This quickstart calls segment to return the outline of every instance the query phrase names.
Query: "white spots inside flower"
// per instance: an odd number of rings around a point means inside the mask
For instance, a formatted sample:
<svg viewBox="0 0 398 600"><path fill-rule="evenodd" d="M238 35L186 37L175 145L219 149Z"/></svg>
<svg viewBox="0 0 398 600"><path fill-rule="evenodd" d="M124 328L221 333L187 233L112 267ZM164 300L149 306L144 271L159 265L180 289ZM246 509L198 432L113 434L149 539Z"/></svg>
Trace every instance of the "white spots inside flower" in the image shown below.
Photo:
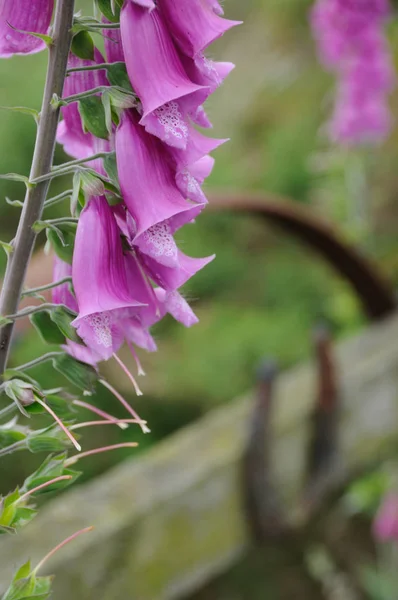
<svg viewBox="0 0 398 600"><path fill-rule="evenodd" d="M202 196L202 190L200 185L196 178L192 176L192 175L188 170L184 170L181 174L183 184L184 188L184 191L189 199L194 201L198 201Z"/></svg>
<svg viewBox="0 0 398 600"><path fill-rule="evenodd" d="M165 138L167 139L172 136L178 139L188 139L188 128L182 116L177 103L172 101L165 104L154 111L154 113L158 120L165 130Z"/></svg>
<svg viewBox="0 0 398 600"><path fill-rule="evenodd" d="M171 234L169 225L165 222L161 222L151 227L144 232L143 236L146 243L153 247L153 255L157 257L163 256L164 257L169 257L176 258L178 250L172 234Z"/></svg>
<svg viewBox="0 0 398 600"><path fill-rule="evenodd" d="M167 294L167 298L166 302L167 310L178 320L184 321L184 315L186 319L186 317L191 316L192 312L188 304L185 300L176 290Z"/></svg>
<svg viewBox="0 0 398 600"><path fill-rule="evenodd" d="M85 320L90 327L92 328L97 344L109 349L112 345L112 339L111 322L110 313L105 311L101 313L95 313L86 317L85 316Z"/></svg>
<svg viewBox="0 0 398 600"><path fill-rule="evenodd" d="M221 83L221 79L217 70L214 62L203 55L197 59L202 67L202 69L207 77L209 77L218 87Z"/></svg>

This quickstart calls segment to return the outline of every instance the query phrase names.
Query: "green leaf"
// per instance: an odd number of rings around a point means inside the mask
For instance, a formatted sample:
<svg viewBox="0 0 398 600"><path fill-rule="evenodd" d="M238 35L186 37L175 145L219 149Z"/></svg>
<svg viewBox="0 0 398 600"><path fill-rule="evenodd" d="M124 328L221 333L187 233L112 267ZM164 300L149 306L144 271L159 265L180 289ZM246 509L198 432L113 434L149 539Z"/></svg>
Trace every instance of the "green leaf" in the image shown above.
<svg viewBox="0 0 398 600"><path fill-rule="evenodd" d="M6 203L10 205L15 207L22 208L24 204L24 202L19 200L11 200L10 198L6 197L5 196Z"/></svg>
<svg viewBox="0 0 398 600"><path fill-rule="evenodd" d="M118 86L125 89L129 92L133 92L130 80L127 73L126 67L124 63L119 62L114 64L107 69L107 76L108 80L111 85Z"/></svg>
<svg viewBox="0 0 398 600"><path fill-rule="evenodd" d="M120 21L120 9L124 1L112 0L96 0L98 6L103 15L111 22L115 22L116 23Z"/></svg>
<svg viewBox="0 0 398 600"><path fill-rule="evenodd" d="M74 326L70 324L76 319L76 314L65 307L60 305L56 308L51 309L50 314L50 318L57 326L64 336L73 341L78 343L82 343L81 339L78 335Z"/></svg>
<svg viewBox="0 0 398 600"><path fill-rule="evenodd" d="M84 131L92 133L96 137L107 140L109 136L106 124L105 112L103 104L100 96L89 96L91 97L84 98L79 101L78 107L81 118Z"/></svg>
<svg viewBox="0 0 398 600"><path fill-rule="evenodd" d="M64 245L60 240L57 234L51 229L47 229L46 232L47 238L51 243L57 256L69 264L72 264L73 253L75 236L76 236L76 224L72 223L66 223L58 226L58 228L62 233L64 240Z"/></svg>
<svg viewBox="0 0 398 600"><path fill-rule="evenodd" d="M94 368L86 364L76 360L66 353L65 355L55 357L53 360L53 367L65 376L65 377L80 389L92 392L94 389L98 376Z"/></svg>
<svg viewBox="0 0 398 600"><path fill-rule="evenodd" d="M26 176L20 175L16 173L7 173L9 174L4 174L0 175L0 179L8 180L13 181L23 182L27 188L31 187L29 180Z"/></svg>
<svg viewBox="0 0 398 600"><path fill-rule="evenodd" d="M11 244L0 240L0 245L5 251L7 255L11 254L13 252L14 248Z"/></svg>
<svg viewBox="0 0 398 600"><path fill-rule="evenodd" d="M80 31L79 33L75 34L72 41L71 50L77 57L83 59L94 60L94 48L95 48L93 40L90 34L86 31Z"/></svg>
<svg viewBox="0 0 398 600"><path fill-rule="evenodd" d="M12 107L0 106L0 110L4 110L18 113L27 115L33 117L36 123L38 123L39 117L39 113L37 110L27 107L20 107L22 106Z"/></svg>
<svg viewBox="0 0 398 600"><path fill-rule="evenodd" d="M51 317L49 311L44 311L35 313L30 316L30 320L38 332L40 336L45 343L52 344L62 344L65 342L65 338L64 334L60 330L60 329Z"/></svg>

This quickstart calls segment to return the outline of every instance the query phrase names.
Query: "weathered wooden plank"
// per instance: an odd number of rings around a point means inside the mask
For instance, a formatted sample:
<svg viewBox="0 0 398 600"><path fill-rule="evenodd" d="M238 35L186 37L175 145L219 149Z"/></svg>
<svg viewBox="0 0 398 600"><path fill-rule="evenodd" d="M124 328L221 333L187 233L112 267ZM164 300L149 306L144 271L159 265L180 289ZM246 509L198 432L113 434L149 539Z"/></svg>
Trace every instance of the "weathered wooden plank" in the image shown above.
<svg viewBox="0 0 398 600"><path fill-rule="evenodd" d="M244 550L248 541L241 504L240 461L245 441L252 400L248 396L212 412L196 423L160 444L139 460L126 461L109 473L50 502L24 531L15 538L2 538L0 544L0 586L8 581L13 570L30 555L35 561L74 530L93 524L96 530L66 548L48 566L57 575L55 597L59 600L75 597L87 600L163 600L182 597L231 564ZM351 468L372 460L398 435L398 316L339 346L336 351L343 409L341 433L342 467ZM315 374L311 365L304 365L280 376L276 386L274 424L275 438L274 449L276 478L290 514L294 517L295 502L302 480L308 422L315 394Z"/></svg>

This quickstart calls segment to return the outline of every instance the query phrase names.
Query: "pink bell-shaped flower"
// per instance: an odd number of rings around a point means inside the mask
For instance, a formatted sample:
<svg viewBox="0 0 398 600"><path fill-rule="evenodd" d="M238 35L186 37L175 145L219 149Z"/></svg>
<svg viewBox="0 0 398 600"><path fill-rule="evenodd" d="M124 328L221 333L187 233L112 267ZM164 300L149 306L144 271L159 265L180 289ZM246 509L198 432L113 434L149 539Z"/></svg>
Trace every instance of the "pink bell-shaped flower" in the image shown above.
<svg viewBox="0 0 398 600"><path fill-rule="evenodd" d="M45 44L41 39L22 32L31 32L41 34L47 34L52 19L54 0L0 0L0 57L7 58L17 54L30 54L38 52L45 48Z"/></svg>

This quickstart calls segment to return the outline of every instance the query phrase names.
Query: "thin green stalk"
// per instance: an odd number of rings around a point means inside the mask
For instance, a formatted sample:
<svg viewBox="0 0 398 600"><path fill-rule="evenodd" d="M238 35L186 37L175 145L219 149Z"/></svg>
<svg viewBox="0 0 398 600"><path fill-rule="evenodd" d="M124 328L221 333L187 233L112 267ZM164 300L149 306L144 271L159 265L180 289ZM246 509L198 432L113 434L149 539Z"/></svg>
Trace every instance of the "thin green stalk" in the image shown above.
<svg viewBox="0 0 398 600"><path fill-rule="evenodd" d="M0 419L1 419L8 416L8 415L12 414L17 411L17 407L15 403L12 403L7 406L4 409L0 410ZM2 391L0 385L0 392Z"/></svg>
<svg viewBox="0 0 398 600"><path fill-rule="evenodd" d="M52 289L64 284L71 283L73 278L69 277L65 277L65 278L59 280L45 285L34 288L31 288L27 290L22 293L21 297L31 296L46 290Z"/></svg>
<svg viewBox="0 0 398 600"><path fill-rule="evenodd" d="M120 86L107 86L99 86L83 92L54 100L54 103L59 105L64 106L89 97L100 94L106 91L110 91L113 89L117 91L121 92L126 95L134 95L124 88Z"/></svg>
<svg viewBox="0 0 398 600"><path fill-rule="evenodd" d="M59 351L59 352L53 351L55 352L50 352L43 355L24 364L16 367L12 370L19 371L25 371L30 369L38 365L53 359L54 358L64 355L64 352Z"/></svg>
<svg viewBox="0 0 398 600"><path fill-rule="evenodd" d="M78 219L74 217L60 217L60 218L44 220L45 221L39 221L40 225L45 224L50 225L48 226L55 225L53 226L60 225L67 223L74 223L74 224L78 223Z"/></svg>
<svg viewBox="0 0 398 600"><path fill-rule="evenodd" d="M66 199L71 196L72 196L73 192L73 190L67 190L51 198L47 199L44 203L44 207L46 208L55 204L56 204L61 201Z"/></svg>
<svg viewBox="0 0 398 600"><path fill-rule="evenodd" d="M54 172L60 169L63 169L84 164L88 162L90 162L97 159L102 159L107 157L112 153L106 152L100 152L86 158L78 159L64 163L61 165L57 165L52 168L53 172Z"/></svg>
<svg viewBox="0 0 398 600"><path fill-rule="evenodd" d="M26 441L25 439L16 442L4 448L0 449L0 457L5 456L11 454L16 451L22 450L26 448Z"/></svg>
<svg viewBox="0 0 398 600"><path fill-rule="evenodd" d="M92 65L89 65L81 67L77 67L71 68L67 70L67 74L78 72L91 71L107 69L114 67L116 65L124 65L125 63L118 61L117 61L113 63L104 63Z"/></svg>
<svg viewBox="0 0 398 600"><path fill-rule="evenodd" d="M47 303L43 303L43 304L35 306L31 306L16 313L9 315L5 317L6 319L15 320L46 310L51 310L51 309L60 307L70 312L69 308L62 304Z"/></svg>

